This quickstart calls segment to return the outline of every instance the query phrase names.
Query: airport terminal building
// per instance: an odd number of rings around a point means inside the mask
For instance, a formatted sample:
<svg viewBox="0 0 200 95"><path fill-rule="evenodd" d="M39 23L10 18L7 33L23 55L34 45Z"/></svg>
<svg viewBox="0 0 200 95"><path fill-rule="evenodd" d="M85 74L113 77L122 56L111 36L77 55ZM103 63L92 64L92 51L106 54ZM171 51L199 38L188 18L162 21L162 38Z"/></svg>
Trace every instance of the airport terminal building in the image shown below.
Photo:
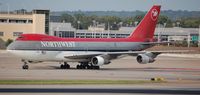
<svg viewBox="0 0 200 95"><path fill-rule="evenodd" d="M101 27L98 31L97 27L94 27L94 29L91 27L87 29L89 30L78 30L72 27L70 23L57 23L51 22L50 25L50 35L66 38L66 37L73 38L123 38L127 37L134 31L135 27L122 27L118 29L120 30L102 30ZM155 31L155 38L159 39L161 41L184 41L182 40L188 41L188 37L190 41L198 41L199 32L199 28L182 28L178 27L168 28L161 28L157 27Z"/></svg>
<svg viewBox="0 0 200 95"><path fill-rule="evenodd" d="M34 10L31 12L0 12L0 38L5 41L9 39L13 39L13 40L17 38L20 34L27 33L33 33L44 34L48 34L49 30L49 10Z"/></svg>

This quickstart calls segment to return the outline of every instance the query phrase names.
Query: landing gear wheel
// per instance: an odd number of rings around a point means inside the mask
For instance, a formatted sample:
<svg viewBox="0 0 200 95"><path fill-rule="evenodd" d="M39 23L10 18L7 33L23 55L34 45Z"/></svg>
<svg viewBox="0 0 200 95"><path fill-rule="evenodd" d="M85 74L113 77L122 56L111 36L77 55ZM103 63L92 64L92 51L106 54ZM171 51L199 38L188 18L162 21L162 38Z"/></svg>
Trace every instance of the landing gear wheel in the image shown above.
<svg viewBox="0 0 200 95"><path fill-rule="evenodd" d="M64 69L69 69L70 67L70 65L68 64L64 64Z"/></svg>
<svg viewBox="0 0 200 95"><path fill-rule="evenodd" d="M64 65L62 63L60 66L61 69L64 69Z"/></svg>
<svg viewBox="0 0 200 95"><path fill-rule="evenodd" d="M24 62L24 66L23 64L22 69L28 69L30 67L26 64L29 64L24 60L21 61Z"/></svg>
<svg viewBox="0 0 200 95"><path fill-rule="evenodd" d="M30 67L26 64L22 66L22 69L28 69Z"/></svg>
<svg viewBox="0 0 200 95"><path fill-rule="evenodd" d="M69 63L68 65L67 62L64 62L64 64L61 64L60 67L62 69L69 69L70 67Z"/></svg>
<svg viewBox="0 0 200 95"><path fill-rule="evenodd" d="M80 65L77 65L76 68L79 69L81 68Z"/></svg>
<svg viewBox="0 0 200 95"><path fill-rule="evenodd" d="M91 64L86 63L82 63L76 66L77 69L100 69L100 67L99 66L95 66Z"/></svg>
<svg viewBox="0 0 200 95"><path fill-rule="evenodd" d="M90 65L86 65L86 68L84 69L91 69L91 66Z"/></svg>
<svg viewBox="0 0 200 95"><path fill-rule="evenodd" d="M77 69L81 69L81 65L77 65L76 68Z"/></svg>
<svg viewBox="0 0 200 95"><path fill-rule="evenodd" d="M85 65L77 65L76 68L79 69L85 69L86 68Z"/></svg>
<svg viewBox="0 0 200 95"><path fill-rule="evenodd" d="M86 66L85 65L81 65L81 69L86 69Z"/></svg>
<svg viewBox="0 0 200 95"><path fill-rule="evenodd" d="M93 66L93 69L99 70L101 68L98 66Z"/></svg>

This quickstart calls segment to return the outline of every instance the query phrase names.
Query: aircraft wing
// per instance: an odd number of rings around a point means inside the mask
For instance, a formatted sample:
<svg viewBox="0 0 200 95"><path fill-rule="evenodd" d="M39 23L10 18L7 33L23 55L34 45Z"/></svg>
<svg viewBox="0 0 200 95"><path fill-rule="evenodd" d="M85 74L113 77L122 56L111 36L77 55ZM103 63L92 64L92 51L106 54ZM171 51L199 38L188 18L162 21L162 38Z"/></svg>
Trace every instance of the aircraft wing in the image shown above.
<svg viewBox="0 0 200 95"><path fill-rule="evenodd" d="M119 52L88 52L90 51L75 53L71 53L61 54L64 55L64 58L74 59L85 58L91 58L95 56L104 55L108 55L112 57L116 57L121 55L125 55L136 56L139 54L142 54L151 53L156 56L162 53L177 53L190 52L187 50L170 50L166 51L135 51Z"/></svg>
<svg viewBox="0 0 200 95"><path fill-rule="evenodd" d="M130 55L137 56L138 54L145 53L144 51L133 51L135 52L129 51L131 52L84 52L73 54L69 54L69 53L63 56L66 58L72 59L87 58L91 58L95 56L104 55L117 56L126 54Z"/></svg>
<svg viewBox="0 0 200 95"><path fill-rule="evenodd" d="M87 58L91 58L95 56L102 55L101 53L95 53L97 54L90 53L92 54L88 53L86 54L80 54L68 55L64 55L65 58L74 59L78 59Z"/></svg>

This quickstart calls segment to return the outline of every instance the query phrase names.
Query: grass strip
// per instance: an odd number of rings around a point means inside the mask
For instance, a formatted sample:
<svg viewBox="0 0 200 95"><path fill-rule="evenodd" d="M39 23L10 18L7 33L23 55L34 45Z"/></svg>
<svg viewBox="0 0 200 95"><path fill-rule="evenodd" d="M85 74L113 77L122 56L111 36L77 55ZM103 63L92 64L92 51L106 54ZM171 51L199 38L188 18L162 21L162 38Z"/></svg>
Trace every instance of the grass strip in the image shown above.
<svg viewBox="0 0 200 95"><path fill-rule="evenodd" d="M152 81L138 80L0 80L0 85L63 85L78 84L137 84L152 83L161 83L165 81L160 81L156 82Z"/></svg>

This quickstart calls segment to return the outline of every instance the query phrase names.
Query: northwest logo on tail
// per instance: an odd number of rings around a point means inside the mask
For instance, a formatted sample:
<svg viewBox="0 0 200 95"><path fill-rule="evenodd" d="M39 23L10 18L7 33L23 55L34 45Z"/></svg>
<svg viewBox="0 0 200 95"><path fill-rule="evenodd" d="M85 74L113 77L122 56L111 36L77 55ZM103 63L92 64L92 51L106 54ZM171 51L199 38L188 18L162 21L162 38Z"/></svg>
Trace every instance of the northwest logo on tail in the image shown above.
<svg viewBox="0 0 200 95"><path fill-rule="evenodd" d="M151 17L154 22L156 20L158 16L156 15L158 15L158 11L155 9L153 9L151 13Z"/></svg>

